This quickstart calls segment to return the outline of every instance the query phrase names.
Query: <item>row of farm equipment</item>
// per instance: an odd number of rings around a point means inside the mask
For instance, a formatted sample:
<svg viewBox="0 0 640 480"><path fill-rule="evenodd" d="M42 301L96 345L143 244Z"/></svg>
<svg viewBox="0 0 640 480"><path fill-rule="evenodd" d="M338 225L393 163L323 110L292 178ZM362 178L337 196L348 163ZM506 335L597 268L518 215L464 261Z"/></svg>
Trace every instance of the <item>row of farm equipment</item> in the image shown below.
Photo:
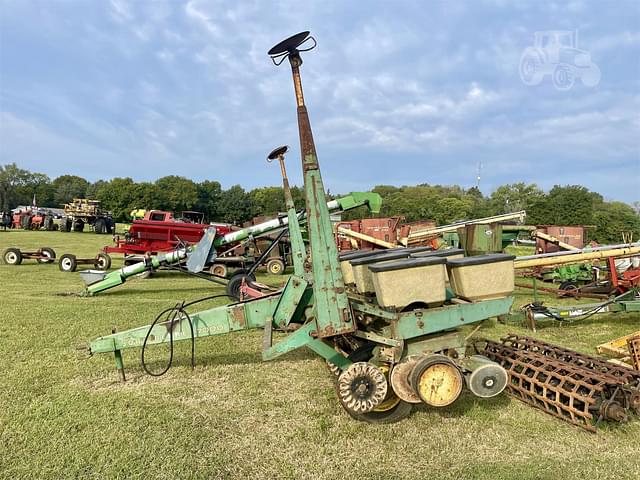
<svg viewBox="0 0 640 480"><path fill-rule="evenodd" d="M602 423L621 424L640 414L640 335L627 338L629 367L522 335L506 335L499 341L476 337L483 322L496 317L504 321L520 321L533 327L543 318L558 321L579 317L538 303L514 312L515 272L525 272L536 281L545 280L546 269L583 262L607 262L612 289L605 300L582 310L583 318L601 312L640 312L638 277L623 274L635 270L633 259L623 270L617 260L640 256L640 243L584 249L584 240L548 227L523 226L525 211L437 227L427 222L404 224L400 218L364 220L331 224L331 214L366 205L372 213L379 213L382 199L376 193L354 193L332 200L327 200L303 93L300 71L301 53L315 48L316 40L305 31L281 42L268 52L275 66L289 61L294 84L304 183L305 210L295 210L284 163L288 147L278 147L268 155L269 161L279 160L287 213L243 228L173 221L166 212L150 211L134 223L123 239L116 235L115 244L100 253L123 253L127 262L122 268L107 272L98 268L80 272L87 284L81 295L91 297L123 284L131 277L162 268L177 270L225 285L232 303L202 310L196 306L211 296L189 303L179 302L159 313L151 324L102 336L88 343L88 355L112 354L120 380L126 381L124 351L139 348L143 371L155 376L165 374L172 364L174 342L185 341L191 344L192 366L198 338L254 330L263 331L262 360L271 360L305 346L322 359L335 379L336 398L352 418L371 423L393 423L408 417L418 404L438 409L454 404L466 392L482 400L505 392L531 406L592 432ZM277 288L256 282L255 269L272 259L278 259L281 272L290 265L293 273ZM149 348L169 344L171 355L167 364L158 370L144 359ZM536 256L518 257L503 253L504 246L519 240L536 246Z"/></svg>
<svg viewBox="0 0 640 480"><path fill-rule="evenodd" d="M288 60L292 73L297 107L306 207L305 213L295 211L284 167L284 150L274 155L281 162L293 272L280 289L265 289L250 278L242 278L240 299L229 304L199 311L182 301L160 313L150 325L106 335L89 342L89 354L111 353L121 380L126 381L123 351L140 348L143 369L152 375L165 374L171 362L158 371L145 362L145 352L156 345L190 341L193 353L198 338L257 329L263 331L262 360L270 360L305 346L321 357L335 376L336 395L341 406L355 419L373 423L392 423L407 417L417 404L439 409L455 403L465 390L479 398L492 398L505 390L515 398L570 423L594 432L601 423L621 424L640 414L640 371L525 336L509 335L497 342L473 337L483 320L509 315L514 299L516 258L502 253L479 252L481 234L487 237L485 224L449 227L470 236L458 239L462 248L443 248L429 240L418 245L410 245L411 233L396 235L398 229L389 224L378 236L346 224L333 229L303 93L300 72L301 52L311 50L317 43L306 31L280 42L268 52L276 66ZM228 237L210 230L196 246L176 250L195 271L218 254L218 248ZM335 234L344 235L349 251L339 254ZM631 244L622 255L631 256L639 246ZM119 272L113 280L119 284L126 271ZM363 250L361 242L381 247ZM413 231L435 229L431 226L421 226ZM302 237L303 220L307 239Z"/></svg>
<svg viewBox="0 0 640 480"><path fill-rule="evenodd" d="M49 208L40 208L36 206L24 206L16 208L9 213L2 212L2 225L5 229L9 228L29 230L39 230L71 232L81 232L87 229L91 229L98 234L111 234L115 228L115 224L112 214L102 209L99 201L95 200L76 198L72 202L65 204L63 209Z"/></svg>
<svg viewBox="0 0 640 480"><path fill-rule="evenodd" d="M72 272L76 271L78 265L89 265L99 270L104 271L108 270L111 266L111 257L103 253L98 253L95 257L89 258L80 258L75 255L70 253L66 253L57 258L55 250L49 247L42 247L35 250L25 250L14 247L11 247L4 250L2 259L6 265L20 265L25 260L34 260L40 264L57 263L61 271L66 272Z"/></svg>

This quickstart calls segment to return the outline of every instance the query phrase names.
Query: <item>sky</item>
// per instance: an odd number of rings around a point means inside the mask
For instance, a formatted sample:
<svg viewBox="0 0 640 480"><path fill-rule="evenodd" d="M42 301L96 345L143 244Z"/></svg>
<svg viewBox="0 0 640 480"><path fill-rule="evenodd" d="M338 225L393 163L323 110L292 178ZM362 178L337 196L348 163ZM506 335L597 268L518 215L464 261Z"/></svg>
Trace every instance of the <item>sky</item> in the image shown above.
<svg viewBox="0 0 640 480"><path fill-rule="evenodd" d="M485 196L504 183L531 182L546 190L557 184L581 184L611 200L640 201L640 1L578 1L556 2L492 0L460 1L321 1L37 0L0 0L0 164L15 162L21 167L55 176L74 173L91 181L126 176L142 182L168 175L183 175L196 181L217 180L226 188L238 184L246 188L280 184L279 169L264 158L275 146L290 144L287 165L292 183L302 184L293 86L288 62L276 68L265 53L284 37L308 29L317 41L316 49L303 54L302 80L325 186L332 194L367 190L376 185L458 184L468 189L478 183ZM544 33L537 35L544 43L535 49L535 33L562 30L577 33L577 48L550 49ZM531 69L521 69L522 58L535 60L544 69L532 86Z"/></svg>

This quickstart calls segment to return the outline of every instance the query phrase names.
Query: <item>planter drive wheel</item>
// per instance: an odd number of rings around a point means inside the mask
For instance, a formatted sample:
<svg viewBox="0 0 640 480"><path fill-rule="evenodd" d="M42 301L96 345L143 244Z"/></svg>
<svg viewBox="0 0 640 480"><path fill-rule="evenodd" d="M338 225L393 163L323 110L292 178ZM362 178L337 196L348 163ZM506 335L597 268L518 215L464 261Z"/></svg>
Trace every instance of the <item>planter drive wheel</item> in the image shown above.
<svg viewBox="0 0 640 480"><path fill-rule="evenodd" d="M3 255L3 259L6 265L17 265L21 264L22 260L22 256L21 251L17 248L9 248L4 251Z"/></svg>
<svg viewBox="0 0 640 480"><path fill-rule="evenodd" d="M77 264L76 260L76 256L72 254L65 254L60 257L58 264L61 271L68 272L73 272L76 270Z"/></svg>
<svg viewBox="0 0 640 480"><path fill-rule="evenodd" d="M51 263L55 260L56 256L55 251L52 249L48 247L42 247L40 250L40 254L47 258L38 258L37 261L39 263Z"/></svg>
<svg viewBox="0 0 640 480"><path fill-rule="evenodd" d="M284 274L285 269L285 265L283 261L279 259L272 259L267 262L267 263L266 267L268 272L269 273L273 275L279 275Z"/></svg>
<svg viewBox="0 0 640 480"><path fill-rule="evenodd" d="M99 253L96 257L94 264L95 268L105 271L109 269L111 266L111 257L107 254L103 253Z"/></svg>

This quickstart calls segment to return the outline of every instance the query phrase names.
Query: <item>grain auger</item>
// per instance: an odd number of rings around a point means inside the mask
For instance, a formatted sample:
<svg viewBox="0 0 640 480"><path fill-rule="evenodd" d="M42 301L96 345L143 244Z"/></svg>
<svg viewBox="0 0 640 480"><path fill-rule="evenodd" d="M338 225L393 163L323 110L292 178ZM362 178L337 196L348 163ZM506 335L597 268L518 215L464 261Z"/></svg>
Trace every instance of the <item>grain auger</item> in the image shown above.
<svg viewBox="0 0 640 480"><path fill-rule="evenodd" d="M122 350L142 347L143 366L145 347L177 341L191 341L193 350L197 338L263 328L262 360L271 360L301 347L307 347L324 359L335 374L337 396L344 409L356 419L377 423L389 423L405 418L417 403L437 408L449 405L458 399L465 387L478 397L494 397L504 389L508 381L505 369L485 356L474 352L460 329L508 312L513 301L513 257L501 254L461 259L460 251L434 252L403 248L383 253L360 252L350 259L338 257L321 174L302 88L300 69L302 62L301 53L315 48L317 42L305 31L282 41L268 52L276 66L289 60L294 84L304 181L308 243L303 243L300 231L300 219L293 207L284 168L284 148L269 155L281 162L294 267L294 272L281 290L255 298L197 312L190 312L191 306L183 304L165 311L150 325L98 338L90 343L90 354L113 352L121 380L125 380ZM274 342L273 331L284 332Z"/></svg>

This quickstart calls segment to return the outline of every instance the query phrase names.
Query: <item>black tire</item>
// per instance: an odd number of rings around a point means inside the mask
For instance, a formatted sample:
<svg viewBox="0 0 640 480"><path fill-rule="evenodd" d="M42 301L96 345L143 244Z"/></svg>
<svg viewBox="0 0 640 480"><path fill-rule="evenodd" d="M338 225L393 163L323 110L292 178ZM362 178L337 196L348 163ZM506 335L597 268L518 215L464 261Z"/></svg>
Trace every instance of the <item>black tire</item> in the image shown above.
<svg viewBox="0 0 640 480"><path fill-rule="evenodd" d="M84 221L80 220L76 220L73 224L73 231L78 232L82 232L84 229L85 225Z"/></svg>
<svg viewBox="0 0 640 480"><path fill-rule="evenodd" d="M3 254L3 259L5 264L10 265L20 265L22 261L22 255L20 249L16 248L7 248Z"/></svg>
<svg viewBox="0 0 640 480"><path fill-rule="evenodd" d="M44 226L45 230L49 231L53 231L54 229L54 225L53 218L50 216L46 216L44 222Z"/></svg>
<svg viewBox="0 0 640 480"><path fill-rule="evenodd" d="M104 233L111 234L113 233L115 224L112 218L105 218L106 232Z"/></svg>
<svg viewBox="0 0 640 480"><path fill-rule="evenodd" d="M64 272L74 272L77 267L76 256L72 254L65 254L60 257L58 263L59 269Z"/></svg>
<svg viewBox="0 0 640 480"><path fill-rule="evenodd" d="M413 407L411 403L399 400L395 406L387 410L381 411L374 411L357 415L347 411L354 419L368 423L375 424L389 424L398 422L406 418L411 414ZM374 343L370 343L358 348L351 353L348 358L354 362L365 362L371 359L373 351L376 345ZM393 388L389 384L389 389Z"/></svg>
<svg viewBox="0 0 640 480"><path fill-rule="evenodd" d="M240 301L240 289L243 279L247 279L250 281L255 281L255 276L251 275L250 277L244 270L239 270L231 276L227 284L226 289L227 294L232 300L236 301Z"/></svg>
<svg viewBox="0 0 640 480"><path fill-rule="evenodd" d="M62 222L61 223L61 227L62 231L66 232L70 232L72 229L73 224L73 220L70 218L63 218Z"/></svg>
<svg viewBox="0 0 640 480"><path fill-rule="evenodd" d="M38 264L39 263L51 263L55 261L56 255L55 251L51 248L47 247L42 247L40 250L41 254L49 258L45 258L37 259Z"/></svg>
<svg viewBox="0 0 640 480"><path fill-rule="evenodd" d="M94 264L95 268L104 271L108 270L111 266L111 257L107 254L100 252L96 257Z"/></svg>
<svg viewBox="0 0 640 480"><path fill-rule="evenodd" d="M94 226L94 232L97 234L102 234L106 233L106 227L105 220L101 218L100 218L95 221Z"/></svg>
<svg viewBox="0 0 640 480"><path fill-rule="evenodd" d="M210 267L209 272L210 274L219 277L226 278L228 274L228 268L223 264L215 264L215 263Z"/></svg>
<svg viewBox="0 0 640 480"><path fill-rule="evenodd" d="M31 228L31 225L32 219L30 216L26 215L22 217L20 221L21 227L25 230L27 230Z"/></svg>
<svg viewBox="0 0 640 480"><path fill-rule="evenodd" d="M269 274L276 275L281 275L285 273L285 264L281 259L275 258L269 260L266 265L267 270Z"/></svg>
<svg viewBox="0 0 640 480"><path fill-rule="evenodd" d="M572 281L564 281L566 282L562 282L558 288L559 290L566 291L575 290L579 288L579 287L576 282Z"/></svg>

